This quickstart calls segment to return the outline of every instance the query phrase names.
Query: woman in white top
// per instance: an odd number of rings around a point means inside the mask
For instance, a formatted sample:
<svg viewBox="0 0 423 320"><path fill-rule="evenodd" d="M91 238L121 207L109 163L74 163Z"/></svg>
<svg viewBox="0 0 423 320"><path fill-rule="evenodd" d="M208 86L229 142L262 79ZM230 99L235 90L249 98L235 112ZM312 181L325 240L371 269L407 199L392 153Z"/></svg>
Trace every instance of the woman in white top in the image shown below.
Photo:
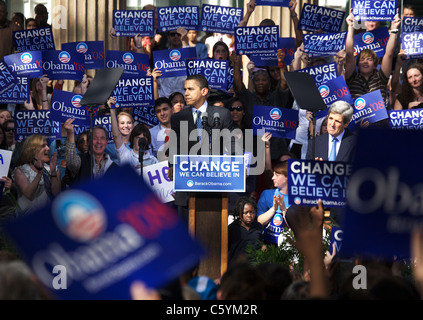
<svg viewBox="0 0 423 320"><path fill-rule="evenodd" d="M139 147L139 138L146 138L146 143L142 160L144 167L147 166L158 163L158 159L149 152L151 141L151 136L149 130L145 125L141 124L136 125L131 131L129 138L129 148L126 147L124 137L119 129L116 114L116 109L111 108L111 119L112 131L116 149L120 165L129 164L141 174L141 165L139 155L140 148ZM111 104L115 104L115 100L112 96L107 103Z"/></svg>
<svg viewBox="0 0 423 320"><path fill-rule="evenodd" d="M50 160L49 153L49 148L45 137L41 135L32 135L25 140L22 149L22 153L18 162L18 167L14 170L12 177L18 190L18 203L22 212L27 212L44 206L50 198L58 194L61 189L61 181L60 172L56 167L57 157L55 152Z"/></svg>

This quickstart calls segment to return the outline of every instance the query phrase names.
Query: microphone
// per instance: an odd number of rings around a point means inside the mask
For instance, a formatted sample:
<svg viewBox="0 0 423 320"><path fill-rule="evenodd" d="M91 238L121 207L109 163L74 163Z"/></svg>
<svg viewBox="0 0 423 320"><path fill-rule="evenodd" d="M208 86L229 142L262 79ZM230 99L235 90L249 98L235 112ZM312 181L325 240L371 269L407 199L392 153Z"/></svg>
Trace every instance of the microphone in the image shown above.
<svg viewBox="0 0 423 320"><path fill-rule="evenodd" d="M139 144L139 162L142 163L143 161L143 156L145 148L147 144L147 142L146 138L142 137L140 137L138 142Z"/></svg>
<svg viewBox="0 0 423 320"><path fill-rule="evenodd" d="M205 127L208 121L208 114L207 112L203 112L201 116L201 119L203 128Z"/></svg>
<svg viewBox="0 0 423 320"><path fill-rule="evenodd" d="M220 125L220 114L218 113L214 113L213 117L214 127L219 127Z"/></svg>

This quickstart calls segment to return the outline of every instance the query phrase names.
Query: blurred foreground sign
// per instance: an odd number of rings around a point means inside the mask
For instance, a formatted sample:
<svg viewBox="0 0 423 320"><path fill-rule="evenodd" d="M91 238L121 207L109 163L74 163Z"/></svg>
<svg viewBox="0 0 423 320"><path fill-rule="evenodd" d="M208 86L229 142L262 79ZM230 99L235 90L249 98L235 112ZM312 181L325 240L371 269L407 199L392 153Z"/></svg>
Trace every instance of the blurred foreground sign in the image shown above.
<svg viewBox="0 0 423 320"><path fill-rule="evenodd" d="M148 287L157 288L176 278L183 272L197 264L204 251L191 238L185 225L180 221L174 209L162 203L142 181L141 177L128 167L122 167L110 173L100 180L86 182L75 189L63 192L44 209L6 224L5 229L42 283L59 299L130 299L130 285L135 281L143 281ZM67 276L59 281L58 277L63 276L63 271ZM62 274L56 274L54 270L62 270Z"/></svg>

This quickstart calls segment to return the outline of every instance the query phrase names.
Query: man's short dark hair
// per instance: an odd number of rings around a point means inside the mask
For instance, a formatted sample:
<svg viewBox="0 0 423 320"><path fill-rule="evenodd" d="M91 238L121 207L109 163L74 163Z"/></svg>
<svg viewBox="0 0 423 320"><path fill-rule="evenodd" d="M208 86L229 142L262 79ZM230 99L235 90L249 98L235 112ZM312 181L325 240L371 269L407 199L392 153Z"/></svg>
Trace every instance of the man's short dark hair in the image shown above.
<svg viewBox="0 0 423 320"><path fill-rule="evenodd" d="M161 106L163 104L167 104L172 110L172 103L170 99L165 97L162 97L155 100L154 111L155 111L157 107Z"/></svg>
<svg viewBox="0 0 423 320"><path fill-rule="evenodd" d="M202 75L198 74L193 74L195 75L191 75L186 78L186 81L191 80L195 80L198 84L200 88L201 89L205 88L209 89L209 84L207 79Z"/></svg>

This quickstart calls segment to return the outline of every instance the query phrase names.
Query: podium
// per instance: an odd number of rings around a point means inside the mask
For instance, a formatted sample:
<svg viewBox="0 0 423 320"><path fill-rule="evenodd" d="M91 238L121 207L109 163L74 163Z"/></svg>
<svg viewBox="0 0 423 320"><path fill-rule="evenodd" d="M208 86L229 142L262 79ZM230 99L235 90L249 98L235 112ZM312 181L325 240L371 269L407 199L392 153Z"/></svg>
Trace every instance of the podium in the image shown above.
<svg viewBox="0 0 423 320"><path fill-rule="evenodd" d="M214 192L210 193L200 192L191 192L189 198L189 209L188 224L190 233L206 250L208 254L205 259L201 261L198 274L207 276L213 280L219 278L225 273L227 268L228 248L228 194Z"/></svg>

